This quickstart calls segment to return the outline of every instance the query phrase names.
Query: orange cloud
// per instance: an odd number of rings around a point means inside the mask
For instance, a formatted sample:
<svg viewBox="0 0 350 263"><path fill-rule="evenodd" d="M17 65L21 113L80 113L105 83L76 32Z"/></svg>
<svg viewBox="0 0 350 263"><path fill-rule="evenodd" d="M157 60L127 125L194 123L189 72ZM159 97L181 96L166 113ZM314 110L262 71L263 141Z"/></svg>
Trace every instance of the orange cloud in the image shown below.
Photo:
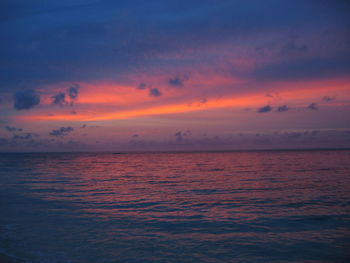
<svg viewBox="0 0 350 263"><path fill-rule="evenodd" d="M330 95L338 97L337 103L342 100L350 100L350 91L348 81L340 80L327 81L287 82L272 83L267 92L273 92L279 95L272 97L266 97L267 91L253 91L244 93L240 89L239 94L230 94L218 96L213 95L208 97L202 102L198 102L198 95L197 99L191 98L192 89L183 89L179 91L169 88L169 94L163 98L154 98L149 96L146 90L137 90L136 87L108 84L93 85L91 84L80 84L84 87L84 91L79 99L79 104L87 104L79 109L79 114L46 114L18 116L24 120L49 121L97 121L127 119L146 116L165 115L207 110L225 108L235 108L258 107L268 104L287 104L291 106L300 106L315 102L321 103L321 98L325 95ZM229 81L224 78L212 82L208 87L218 82L225 83ZM210 78L206 80L210 83Z"/></svg>

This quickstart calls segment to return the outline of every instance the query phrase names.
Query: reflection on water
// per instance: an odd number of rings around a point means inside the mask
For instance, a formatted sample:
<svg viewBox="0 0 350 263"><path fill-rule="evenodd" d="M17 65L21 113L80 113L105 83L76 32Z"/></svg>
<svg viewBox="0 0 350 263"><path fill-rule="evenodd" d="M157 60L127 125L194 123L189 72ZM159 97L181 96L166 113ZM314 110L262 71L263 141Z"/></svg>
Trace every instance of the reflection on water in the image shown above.
<svg viewBox="0 0 350 263"><path fill-rule="evenodd" d="M63 153L51 154L0 154L1 209L4 213L0 220L1 232L1 247L8 252L33 262L256 262L347 262L346 248L350 243L350 151L287 151L281 152L191 153L157 154L76 154Z"/></svg>

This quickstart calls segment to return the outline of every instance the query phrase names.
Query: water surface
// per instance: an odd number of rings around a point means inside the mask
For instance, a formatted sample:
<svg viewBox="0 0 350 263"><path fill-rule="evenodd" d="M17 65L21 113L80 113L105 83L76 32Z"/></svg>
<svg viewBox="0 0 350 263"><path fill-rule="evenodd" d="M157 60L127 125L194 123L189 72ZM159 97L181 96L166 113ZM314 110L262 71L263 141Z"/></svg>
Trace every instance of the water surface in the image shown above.
<svg viewBox="0 0 350 263"><path fill-rule="evenodd" d="M121 154L101 153L48 153L0 154L0 251L34 263L57 263L179 262L349 262L350 230L350 151L271 151L265 152L186 153Z"/></svg>

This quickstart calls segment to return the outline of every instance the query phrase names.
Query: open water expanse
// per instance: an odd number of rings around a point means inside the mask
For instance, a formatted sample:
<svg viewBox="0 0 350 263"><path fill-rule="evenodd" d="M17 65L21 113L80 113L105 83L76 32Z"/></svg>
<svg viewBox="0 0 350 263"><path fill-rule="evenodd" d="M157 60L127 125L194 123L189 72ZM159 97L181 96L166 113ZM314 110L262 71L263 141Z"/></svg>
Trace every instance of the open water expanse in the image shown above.
<svg viewBox="0 0 350 263"><path fill-rule="evenodd" d="M12 256L12 261L38 263L83 263L211 262L350 262L350 151L286 151L175 153L116 154L108 153L0 153L0 259Z"/></svg>

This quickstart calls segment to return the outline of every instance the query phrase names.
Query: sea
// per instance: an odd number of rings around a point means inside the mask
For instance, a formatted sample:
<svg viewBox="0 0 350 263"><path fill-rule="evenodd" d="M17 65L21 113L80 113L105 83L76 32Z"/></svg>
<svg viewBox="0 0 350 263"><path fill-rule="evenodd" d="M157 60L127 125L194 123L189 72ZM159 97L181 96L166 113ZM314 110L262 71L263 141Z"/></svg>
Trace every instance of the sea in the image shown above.
<svg viewBox="0 0 350 263"><path fill-rule="evenodd" d="M194 262L198 263L239 262L350 262L350 150L300 150L294 151L274 151L161 153L0 153L0 254L3 262L49 263L103 263Z"/></svg>

